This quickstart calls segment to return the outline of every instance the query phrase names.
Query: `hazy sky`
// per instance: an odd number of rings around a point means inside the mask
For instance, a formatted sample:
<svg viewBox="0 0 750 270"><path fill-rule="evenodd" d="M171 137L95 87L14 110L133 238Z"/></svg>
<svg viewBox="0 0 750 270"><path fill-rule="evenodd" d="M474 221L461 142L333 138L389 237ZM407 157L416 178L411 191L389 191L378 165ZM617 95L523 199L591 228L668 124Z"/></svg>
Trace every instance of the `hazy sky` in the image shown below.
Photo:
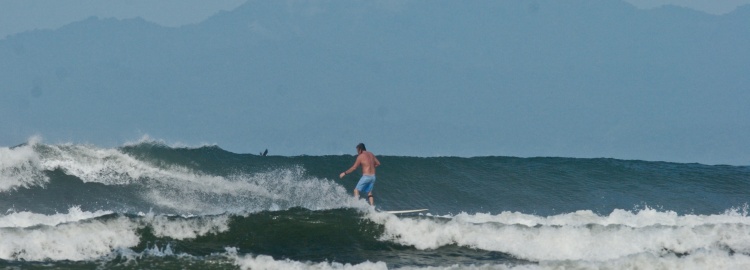
<svg viewBox="0 0 750 270"><path fill-rule="evenodd" d="M678 7L667 13L640 11L616 0L561 1L551 0L444 1L428 9L429 1L403 1L255 0L244 6L245 0L177 0L155 1L72 0L0 1L0 116L0 145L15 145L33 135L41 135L47 143L80 142L113 147L147 134L156 139L188 145L215 144L232 152L257 153L266 148L274 155L315 155L348 153L355 142L365 142L380 154L426 156L458 155L602 157L716 164L748 164L750 147L744 135L750 133L746 69L750 63L747 6L736 13L707 20L706 15ZM750 0L680 0L679 5L713 14L724 14L750 4ZM626 0L638 7L649 9L678 0ZM167 28L136 20L110 20L139 17ZM24 35L12 35L35 29L51 29ZM491 7L497 11L470 16ZM371 121L361 121L362 115L372 116Z"/></svg>
<svg viewBox="0 0 750 270"><path fill-rule="evenodd" d="M166 26L177 26L199 22L222 10L230 10L242 4L245 0L162 0L156 1L148 0L7 0L0 0L0 38L4 38L8 35L35 29L54 29L72 22L81 20L91 16L123 18L141 17L147 20ZM729 12L742 5L750 4L750 0L624 0L640 8L652 8L668 4L678 5L714 14L721 14Z"/></svg>

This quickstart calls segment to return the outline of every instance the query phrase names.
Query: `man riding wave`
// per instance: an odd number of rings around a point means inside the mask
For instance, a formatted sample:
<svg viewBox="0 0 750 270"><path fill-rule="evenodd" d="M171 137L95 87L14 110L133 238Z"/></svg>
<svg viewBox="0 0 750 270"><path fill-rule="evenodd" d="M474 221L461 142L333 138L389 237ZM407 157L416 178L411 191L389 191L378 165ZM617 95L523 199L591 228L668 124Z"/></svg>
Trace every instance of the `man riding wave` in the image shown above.
<svg viewBox="0 0 750 270"><path fill-rule="evenodd" d="M374 205L374 199L372 195L372 191L376 180L375 174L376 170L380 163L373 153L367 151L365 146L363 143L359 143L356 147L358 154L357 158L353 166L340 174L340 178L342 178L346 175L352 173L360 166L362 167L362 176L359 181L353 192L355 197L359 199L360 193L367 193L370 205Z"/></svg>

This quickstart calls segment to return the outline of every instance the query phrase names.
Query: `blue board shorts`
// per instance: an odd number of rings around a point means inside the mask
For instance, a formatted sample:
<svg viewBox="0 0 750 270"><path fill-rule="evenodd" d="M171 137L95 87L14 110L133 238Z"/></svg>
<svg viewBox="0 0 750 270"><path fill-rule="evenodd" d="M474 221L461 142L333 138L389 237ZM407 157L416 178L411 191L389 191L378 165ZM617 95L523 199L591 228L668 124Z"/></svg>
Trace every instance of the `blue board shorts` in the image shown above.
<svg viewBox="0 0 750 270"><path fill-rule="evenodd" d="M363 175L357 184L356 189L363 193L368 193L372 191L376 179L375 175Z"/></svg>

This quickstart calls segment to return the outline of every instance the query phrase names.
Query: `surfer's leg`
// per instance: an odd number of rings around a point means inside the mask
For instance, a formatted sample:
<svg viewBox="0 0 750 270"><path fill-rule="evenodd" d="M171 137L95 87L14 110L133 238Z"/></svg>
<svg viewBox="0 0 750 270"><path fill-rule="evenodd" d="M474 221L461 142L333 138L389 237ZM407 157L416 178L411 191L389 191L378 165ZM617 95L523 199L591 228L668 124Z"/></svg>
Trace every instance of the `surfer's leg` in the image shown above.
<svg viewBox="0 0 750 270"><path fill-rule="evenodd" d="M374 207L374 198L371 191L370 193L369 191L368 196L368 197L370 205L373 205Z"/></svg>
<svg viewBox="0 0 750 270"><path fill-rule="evenodd" d="M365 189L367 185L367 178L364 176L362 176L355 187L354 191L354 195L356 199L359 199L360 196L359 195L360 191L364 192L368 191Z"/></svg>

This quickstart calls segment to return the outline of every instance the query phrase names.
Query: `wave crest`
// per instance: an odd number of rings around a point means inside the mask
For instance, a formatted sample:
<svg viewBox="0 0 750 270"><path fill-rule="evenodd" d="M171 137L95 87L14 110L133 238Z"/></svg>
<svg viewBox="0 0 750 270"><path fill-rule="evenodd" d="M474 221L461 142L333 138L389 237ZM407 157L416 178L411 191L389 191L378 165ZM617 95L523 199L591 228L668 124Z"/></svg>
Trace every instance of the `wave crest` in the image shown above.
<svg viewBox="0 0 750 270"><path fill-rule="evenodd" d="M497 215L479 214L471 215L463 213L455 216L412 218L401 218L381 213L370 212L367 217L384 226L384 233L380 239L423 249L435 249L449 245L455 245L510 254L518 258L533 261L563 261L567 260L600 261L613 260L645 253L661 256L667 253L676 254L692 254L703 250L750 254L750 236L746 232L750 230L750 217L733 213L717 215L677 215L672 212L660 212L650 209L645 209L635 213L617 210L608 216L598 216L589 211L582 211L548 217L506 212Z"/></svg>

